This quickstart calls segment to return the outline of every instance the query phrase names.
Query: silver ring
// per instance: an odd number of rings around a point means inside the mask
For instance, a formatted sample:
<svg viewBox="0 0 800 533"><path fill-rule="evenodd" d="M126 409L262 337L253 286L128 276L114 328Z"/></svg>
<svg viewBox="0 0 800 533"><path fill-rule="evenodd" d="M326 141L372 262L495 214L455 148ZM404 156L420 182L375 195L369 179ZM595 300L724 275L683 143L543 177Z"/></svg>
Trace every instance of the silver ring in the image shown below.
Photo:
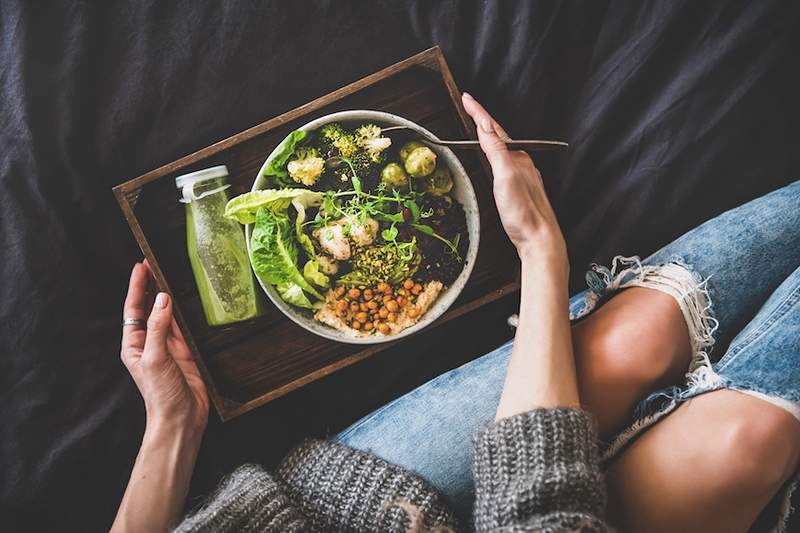
<svg viewBox="0 0 800 533"><path fill-rule="evenodd" d="M123 319L122 325L123 327L128 326L137 326L143 329L146 329L146 322L144 319L134 318L129 317Z"/></svg>

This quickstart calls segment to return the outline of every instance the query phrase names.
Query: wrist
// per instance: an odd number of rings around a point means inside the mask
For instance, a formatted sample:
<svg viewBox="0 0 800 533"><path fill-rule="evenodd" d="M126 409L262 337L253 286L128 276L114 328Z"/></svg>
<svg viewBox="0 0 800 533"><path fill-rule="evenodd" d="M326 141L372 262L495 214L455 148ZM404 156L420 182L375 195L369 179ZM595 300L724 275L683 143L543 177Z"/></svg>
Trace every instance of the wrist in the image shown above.
<svg viewBox="0 0 800 533"><path fill-rule="evenodd" d="M193 421L188 417L172 417L152 416L148 415L146 424L144 441L149 442L163 442L168 441L181 443L182 445L199 448L205 428L205 423L201 424Z"/></svg>
<svg viewBox="0 0 800 533"><path fill-rule="evenodd" d="M543 247L532 244L528 244L519 247L517 250L521 263L521 269L523 274L530 273L540 276L568 280L569 276L569 262L565 253L561 253L556 251L549 251Z"/></svg>

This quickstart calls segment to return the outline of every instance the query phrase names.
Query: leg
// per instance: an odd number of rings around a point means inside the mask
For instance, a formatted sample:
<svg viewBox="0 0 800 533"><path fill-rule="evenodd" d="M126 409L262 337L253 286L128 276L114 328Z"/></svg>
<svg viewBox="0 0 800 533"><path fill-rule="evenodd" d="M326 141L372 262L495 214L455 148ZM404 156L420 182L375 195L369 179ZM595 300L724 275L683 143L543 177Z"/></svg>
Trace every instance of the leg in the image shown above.
<svg viewBox="0 0 800 533"><path fill-rule="evenodd" d="M502 387L506 368L513 345L510 341L492 352L438 377L379 409L340 433L335 439L342 444L374 454L390 462L415 472L443 493L463 523L468 524L474 497L471 470L471 439L474 431L494 418Z"/></svg>
<svg viewBox="0 0 800 533"><path fill-rule="evenodd" d="M785 410L759 399L735 391L719 390L692 399L640 436L609 468L607 478L609 493L609 518L622 531L641 532L724 532L747 531L762 510L797 468L800 451L800 422Z"/></svg>
<svg viewBox="0 0 800 533"><path fill-rule="evenodd" d="M623 291L611 299L585 320L573 326L573 341L581 402L597 418L599 435L602 441L621 430L629 419L636 404L652 390L678 383L684 375L691 359L691 352L687 327L679 307L673 298L661 292L650 289L635 287Z"/></svg>
<svg viewBox="0 0 800 533"><path fill-rule="evenodd" d="M692 230L639 264L632 261L615 261L612 269L597 267L586 276L592 290L586 294L587 301L609 295L617 294L586 320L574 328L574 341L581 397L585 406L597 416L601 438L609 437L628 422L635 406L649 391L681 382L683 373L708 360L714 343L729 343L731 333L740 329L800 261L800 185L799 181L725 213ZM651 287L671 294L638 288L629 288L621 293L616 291L628 287Z"/></svg>
<svg viewBox="0 0 800 533"><path fill-rule="evenodd" d="M389 461L417 472L447 496L462 518L469 517L472 501L470 438L476 429L493 419L511 349L511 342L496 351L435 379L359 421L335 438L344 444L373 453ZM627 421L637 401L650 389L676 381L686 368L688 333L679 308L672 297L651 289L636 287L622 291L593 313L601 293L610 291L585 291L571 298L570 312L573 319L583 318L573 329L580 391L587 406L600 420L602 434L609 435ZM723 216L749 220L750 231L758 229L760 222L771 225L773 233L782 228L782 246L800 253L800 240L795 229L800 223L800 181L781 190L754 201ZM702 259L696 251L719 239L727 244L735 239L726 231L732 227L729 220L722 218L717 228L712 220L683 237L646 261L653 266L683 252L685 261ZM703 260L701 273L707 276L713 272L719 286L733 278L722 274L744 260L733 258L726 250ZM756 274L769 285L785 269L782 262L773 261L771 266ZM733 298L727 298L724 316L737 316ZM739 239L738 255L746 256L750 241ZM773 218L785 213L783 226ZM748 295L748 301L767 296ZM775 215L771 219L762 213ZM776 238L769 240L775 246Z"/></svg>
<svg viewBox="0 0 800 533"><path fill-rule="evenodd" d="M672 404L685 402L635 440L611 465L608 475L611 517L625 531L746 531L765 506L797 470L800 453L800 267L775 290L748 326L736 336L726 354L715 366L702 368L703 378L674 396Z"/></svg>

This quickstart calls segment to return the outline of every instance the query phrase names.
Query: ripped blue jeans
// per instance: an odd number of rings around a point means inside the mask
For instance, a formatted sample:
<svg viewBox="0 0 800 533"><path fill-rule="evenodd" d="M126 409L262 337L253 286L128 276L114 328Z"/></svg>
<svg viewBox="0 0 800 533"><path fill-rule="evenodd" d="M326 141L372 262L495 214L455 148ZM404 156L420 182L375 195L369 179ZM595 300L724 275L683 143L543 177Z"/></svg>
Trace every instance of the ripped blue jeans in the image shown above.
<svg viewBox="0 0 800 533"><path fill-rule="evenodd" d="M674 296L689 327L693 356L684 385L653 392L637 406L628 428L620 433L603 453L607 460L623 448L634 436L693 396L718 389L734 389L778 405L800 419L800 180L779 190L724 213L689 232L646 259L616 257L610 268L593 265L586 276L588 288L570 298L570 318L575 321L585 317L621 289L636 286L652 288ZM336 437L339 442L372 453L421 475L447 497L462 518L468 517L474 499L471 472L471 435L480 427L494 418L513 342L508 342L493 352L438 377L358 421ZM786 504L779 519L783 524L791 506ZM787 503L796 481L786 490ZM714 346L729 346L723 354Z"/></svg>

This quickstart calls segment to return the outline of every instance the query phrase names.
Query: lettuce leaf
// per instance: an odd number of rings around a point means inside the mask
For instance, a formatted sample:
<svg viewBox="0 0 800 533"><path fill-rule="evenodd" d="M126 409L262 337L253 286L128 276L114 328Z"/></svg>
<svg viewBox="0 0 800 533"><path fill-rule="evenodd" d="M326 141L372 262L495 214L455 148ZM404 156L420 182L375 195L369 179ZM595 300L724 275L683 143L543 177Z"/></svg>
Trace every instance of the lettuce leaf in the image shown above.
<svg viewBox="0 0 800 533"><path fill-rule="evenodd" d="M262 175L269 177L273 177L279 185L287 185L291 183L286 167L288 161L294 153L298 144L305 140L308 135L306 131L295 130L290 133L278 146L268 159Z"/></svg>
<svg viewBox="0 0 800 533"><path fill-rule="evenodd" d="M236 220L241 224L255 223L258 210L264 207L276 213L285 213L290 204L294 204L300 215L299 205L305 208L319 206L323 201L324 193L299 188L295 189L267 189L248 192L231 199L226 206L224 216L230 219ZM305 212L302 217L305 218Z"/></svg>
<svg viewBox="0 0 800 533"><path fill-rule="evenodd" d="M315 260L308 260L304 266L303 273L304 278L309 282L323 289L328 289L330 281L328 276L321 272L319 263Z"/></svg>
<svg viewBox="0 0 800 533"><path fill-rule="evenodd" d="M296 196L292 201L292 205L295 209L297 213L295 221L295 231L297 240L304 250L309 260L316 260L316 252L310 237L302 231L302 225L306 219L306 208L315 205L319 205L319 203L312 204L311 201L317 202L316 198L311 199L309 195Z"/></svg>
<svg viewBox="0 0 800 533"><path fill-rule="evenodd" d="M295 306L312 309L313 305L305 294L300 286L294 283L289 283L287 284L277 285L276 288L283 300Z"/></svg>
<svg viewBox="0 0 800 533"><path fill-rule="evenodd" d="M303 276L297 265L298 255L298 250L293 238L293 233L288 215L284 213L276 213L267 208L261 207L256 214L255 224L251 237L251 260L255 273L263 282L276 286L283 299L287 302L305 307L306 302L298 296L295 286L319 300L325 299Z"/></svg>

